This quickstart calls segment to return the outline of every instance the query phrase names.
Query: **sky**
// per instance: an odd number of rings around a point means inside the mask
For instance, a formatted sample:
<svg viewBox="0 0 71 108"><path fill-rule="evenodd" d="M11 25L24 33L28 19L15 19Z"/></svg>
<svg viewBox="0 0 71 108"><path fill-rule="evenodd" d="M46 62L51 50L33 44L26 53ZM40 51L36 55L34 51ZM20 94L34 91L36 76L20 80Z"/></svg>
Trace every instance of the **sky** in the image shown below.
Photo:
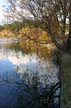
<svg viewBox="0 0 71 108"><path fill-rule="evenodd" d="M8 18L8 22L7 19L4 15L5 13L5 10L4 12L5 7L9 7L8 6L7 0L0 0L0 25L4 24L5 23L9 23L10 22ZM29 17L34 17L31 15L30 14L28 11L24 10L24 16ZM19 12L19 9L18 10Z"/></svg>
<svg viewBox="0 0 71 108"><path fill-rule="evenodd" d="M7 6L7 4L6 0L0 0L0 25L6 22L6 19L4 15L4 7L2 6Z"/></svg>

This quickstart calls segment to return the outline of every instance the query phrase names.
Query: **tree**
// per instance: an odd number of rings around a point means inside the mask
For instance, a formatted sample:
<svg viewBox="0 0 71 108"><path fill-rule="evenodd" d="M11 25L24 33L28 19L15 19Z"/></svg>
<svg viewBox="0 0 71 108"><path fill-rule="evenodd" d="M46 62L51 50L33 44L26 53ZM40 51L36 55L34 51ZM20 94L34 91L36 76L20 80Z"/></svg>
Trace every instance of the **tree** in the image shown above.
<svg viewBox="0 0 71 108"><path fill-rule="evenodd" d="M9 18L11 15L11 19L13 16L13 18L24 21L25 17L26 19L26 14L30 14L28 15L32 17L35 19L37 19L41 21L44 26L44 29L48 32L50 37L51 37L52 41L56 46L59 49L65 52L69 51L70 50L71 42L71 28L70 30L71 26L71 0L39 0L41 1L37 0L6 0L8 1L10 5L8 13ZM68 39L66 39L65 34L66 28L66 24L69 23L69 29L68 33L69 31ZM59 31L61 37L60 41L61 39L61 43L56 37L54 33L54 32L58 32ZM56 31L57 29L58 26L58 31ZM55 23L57 23L57 27L56 25ZM10 16L9 14L10 11ZM69 20L68 22L66 21Z"/></svg>
<svg viewBox="0 0 71 108"><path fill-rule="evenodd" d="M13 17L13 16L18 19L20 18L23 21L26 17L24 16L24 12L27 12L24 10L27 10L32 18L34 18L34 20L37 19L44 25L43 28L48 34L49 32L49 35L52 41L59 50L65 52L70 53L71 49L71 0L8 0L9 4L10 2L11 8L8 10L11 10L11 17ZM66 33L65 35L67 27L66 25L68 24L68 35L66 39ZM58 35L60 35L60 37L58 40L58 36L55 36L55 32L58 32ZM60 65L60 72L61 70L61 63ZM49 42L45 43L48 44L48 43ZM27 37L29 38L28 35Z"/></svg>

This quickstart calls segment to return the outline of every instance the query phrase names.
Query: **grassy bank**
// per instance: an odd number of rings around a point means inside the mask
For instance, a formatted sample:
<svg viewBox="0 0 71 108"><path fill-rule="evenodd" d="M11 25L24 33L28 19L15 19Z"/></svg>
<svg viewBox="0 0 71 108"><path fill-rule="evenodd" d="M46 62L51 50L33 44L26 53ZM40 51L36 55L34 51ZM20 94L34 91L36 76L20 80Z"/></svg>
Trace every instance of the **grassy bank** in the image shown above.
<svg viewBox="0 0 71 108"><path fill-rule="evenodd" d="M63 98L64 104L64 108L71 108L71 56L67 55L63 55L62 57L63 71L64 71L63 76Z"/></svg>

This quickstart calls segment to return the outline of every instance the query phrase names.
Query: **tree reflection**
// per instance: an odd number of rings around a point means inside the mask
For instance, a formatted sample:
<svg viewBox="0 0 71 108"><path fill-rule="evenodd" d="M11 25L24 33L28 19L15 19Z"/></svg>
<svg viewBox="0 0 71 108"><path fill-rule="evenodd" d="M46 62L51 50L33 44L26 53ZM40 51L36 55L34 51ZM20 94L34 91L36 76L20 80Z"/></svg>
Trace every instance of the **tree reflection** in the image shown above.
<svg viewBox="0 0 71 108"><path fill-rule="evenodd" d="M42 46L37 45L38 50L35 45L34 47L32 43L32 48L27 50L26 46L24 46L25 48L24 50L28 53L27 55L18 50L17 50L18 52L17 53L15 49L14 51L14 47L17 48L17 47L15 47L17 44L12 44L10 47L7 43L7 49L6 48L2 50L0 49L1 56L2 62L0 60L0 89L1 87L0 95L5 96L2 98L0 98L0 101L1 105L0 106L3 108L22 108L37 108L45 106L45 108L46 108L48 100L49 100L49 95L51 91L51 89L58 81L58 75L59 70L58 66L54 65L52 61L44 59L44 55L47 53L46 50L43 53L43 47L47 47L45 46L46 45ZM33 54L34 50L36 48L35 53L37 53L38 54ZM38 51L39 49L41 46L41 50L39 51ZM55 100L52 98L52 100L51 101ZM29 54L30 52L31 50L31 54ZM8 105L8 101L9 99L9 103ZM53 107L49 107L47 108L51 108ZM50 102L51 103L53 104L53 102ZM52 95L53 98L53 92ZM20 44L22 43L17 43ZM2 102L3 100L3 103L1 103ZM39 46L39 48L38 47Z"/></svg>

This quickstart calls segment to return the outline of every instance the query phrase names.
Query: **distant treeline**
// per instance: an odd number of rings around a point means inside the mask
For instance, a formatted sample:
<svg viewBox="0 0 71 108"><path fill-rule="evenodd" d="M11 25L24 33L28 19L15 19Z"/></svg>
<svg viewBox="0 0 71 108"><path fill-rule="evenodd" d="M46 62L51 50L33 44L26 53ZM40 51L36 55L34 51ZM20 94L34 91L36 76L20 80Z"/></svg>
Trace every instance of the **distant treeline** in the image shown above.
<svg viewBox="0 0 71 108"><path fill-rule="evenodd" d="M22 21L23 22L16 21L10 24L5 24L1 26L0 27L0 31L5 29L9 29L15 32L17 32L22 28L26 26L28 27L32 26L33 27L39 28L43 28L43 25L41 21L39 20L34 20L29 19Z"/></svg>

